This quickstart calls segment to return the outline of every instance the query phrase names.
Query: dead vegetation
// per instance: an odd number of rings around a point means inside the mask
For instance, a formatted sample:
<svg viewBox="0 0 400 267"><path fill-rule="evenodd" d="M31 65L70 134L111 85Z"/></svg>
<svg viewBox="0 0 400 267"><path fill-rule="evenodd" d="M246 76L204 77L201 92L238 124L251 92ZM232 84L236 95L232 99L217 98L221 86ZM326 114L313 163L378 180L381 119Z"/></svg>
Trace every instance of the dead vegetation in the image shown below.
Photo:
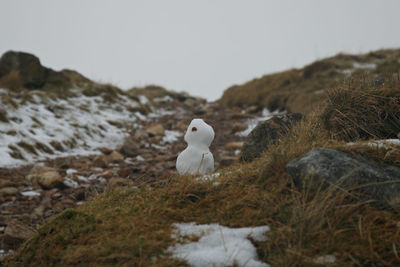
<svg viewBox="0 0 400 267"><path fill-rule="evenodd" d="M274 266L318 266L317 257L331 255L336 258L335 266L400 266L400 215L398 210L378 210L346 191L333 186L324 191L320 188L306 187L301 190L295 188L284 167L288 161L318 147L332 148L368 158L380 164L386 164L400 167L400 153L398 147L389 145L382 147L366 146L362 138L383 137L394 129L390 125L397 125L397 112L400 108L400 104L397 100L398 85L389 83L378 90L374 87L364 87L364 80L329 91L329 102L308 115L306 119L295 125L279 143L271 145L261 158L250 163L238 165L222 170L218 185L210 181L198 181L186 176L173 176L152 184L146 183L139 186L108 191L91 202L75 210L68 210L43 227L13 255L6 258L4 263L8 266L103 265L110 266L175 266L184 264L173 259L164 251L174 242L171 237L171 224L176 222L217 223L231 227L242 227L268 225L272 228L267 241L256 243L260 259ZM351 146L347 145L349 138L355 143ZM326 114L329 110L331 114L327 121ZM356 107L363 108L361 113Z"/></svg>
<svg viewBox="0 0 400 267"><path fill-rule="evenodd" d="M226 107L242 107L257 106L261 108L267 108L272 111L277 110L284 110L306 114L313 111L320 102L325 99L324 91L342 84L344 80L350 77L358 79L366 75L371 79L379 80L381 75L386 76L393 73L400 73L400 50L381 50L362 55L348 55L342 54L329 58L317 61L301 69L294 69L278 73L266 75L262 77L252 80L241 85L235 85L227 89L219 101L220 104Z"/></svg>

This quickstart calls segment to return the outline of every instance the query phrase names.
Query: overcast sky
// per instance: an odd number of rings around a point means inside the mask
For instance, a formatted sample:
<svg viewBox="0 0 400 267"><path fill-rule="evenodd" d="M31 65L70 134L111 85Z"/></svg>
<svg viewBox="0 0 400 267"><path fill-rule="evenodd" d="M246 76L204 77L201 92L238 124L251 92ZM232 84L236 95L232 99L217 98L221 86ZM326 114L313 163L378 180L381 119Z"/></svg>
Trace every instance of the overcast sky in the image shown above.
<svg viewBox="0 0 400 267"><path fill-rule="evenodd" d="M96 81L113 83L123 88L156 84L178 91L184 91L213 100L219 98L227 87L270 73L294 67L301 67L315 60L342 52L359 53L382 48L400 48L400 0L309 0L305 1L229 0L82 0L0 0L0 53L10 50L24 51L36 54L45 66L58 70L65 68L73 69Z"/></svg>

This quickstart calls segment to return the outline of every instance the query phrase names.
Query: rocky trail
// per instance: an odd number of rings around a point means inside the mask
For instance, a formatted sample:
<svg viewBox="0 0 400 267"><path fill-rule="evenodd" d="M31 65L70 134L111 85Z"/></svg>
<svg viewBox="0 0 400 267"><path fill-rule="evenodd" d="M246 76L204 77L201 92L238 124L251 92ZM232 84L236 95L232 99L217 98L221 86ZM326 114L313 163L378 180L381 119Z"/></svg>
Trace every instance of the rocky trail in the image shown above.
<svg viewBox="0 0 400 267"><path fill-rule="evenodd" d="M167 112L162 116L141 121L139 126L131 130L131 134L115 149L104 147L100 149L101 153L97 155L81 156L72 156L45 160L31 165L27 165L16 168L0 168L0 251L6 254L17 248L20 244L34 233L38 227L64 210L81 205L90 200L97 195L112 188L123 186L129 190L142 183L162 183L164 179L176 174L175 163L178 153L186 147L183 137L187 126L192 119L198 117L204 118L215 130L216 136L211 148L215 158L216 170L230 165L238 161L244 134L254 127L256 122L264 118L266 114L254 108L250 108L245 112L222 109L213 104L205 103L201 101L190 103L190 106L177 100L157 103Z"/></svg>

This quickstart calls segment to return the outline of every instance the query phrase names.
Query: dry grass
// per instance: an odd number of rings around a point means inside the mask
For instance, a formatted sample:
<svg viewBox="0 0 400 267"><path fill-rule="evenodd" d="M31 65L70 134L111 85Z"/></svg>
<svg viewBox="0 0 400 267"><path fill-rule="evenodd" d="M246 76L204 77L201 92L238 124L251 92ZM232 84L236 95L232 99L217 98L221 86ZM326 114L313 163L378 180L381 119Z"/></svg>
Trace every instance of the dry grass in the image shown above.
<svg viewBox="0 0 400 267"><path fill-rule="evenodd" d="M397 62L400 58L400 50L382 50L362 55L346 55L342 54L315 62L301 69L296 69L268 75L252 80L241 85L236 85L227 89L219 101L220 104L227 107L246 107L255 105L261 108L267 107L270 110L287 110L290 112L297 112L305 114L312 112L321 101L326 99L326 96L321 93L327 89L335 87L343 82L347 77L346 71L352 71L352 77L359 77L366 74L378 76L390 73L400 73L400 63ZM352 63L365 63L376 64L376 69L360 68L355 68Z"/></svg>
<svg viewBox="0 0 400 267"><path fill-rule="evenodd" d="M399 108L400 102L400 81L396 79L386 79L384 86L379 86L370 81L362 80L350 80L346 83L335 89L328 91L328 104L322 112L321 119L325 127L330 133L332 138L350 141L362 138L362 139L375 138L379 139L396 138L400 130L400 112Z"/></svg>
<svg viewBox="0 0 400 267"><path fill-rule="evenodd" d="M376 210L348 192L335 186L322 190L318 185L295 188L285 169L286 163L316 147L324 147L338 149L357 155L361 155L382 164L399 165L400 155L398 148L365 146L357 135L353 146L346 145L346 136L332 133L321 120L321 115L331 103L337 104L334 96L329 104L308 115L306 119L295 125L287 136L281 138L279 143L271 145L266 153L254 162L238 165L222 170L218 185L208 182L197 181L188 176L172 177L155 184L142 184L135 188L124 188L108 192L99 196L93 201L77 209L67 211L40 229L38 234L24 244L16 253L5 260L6 266L100 266L176 266L185 264L171 258L164 250L175 242L171 238L171 224L177 222L216 223L231 227L242 227L268 225L272 228L266 242L256 242L259 258L273 266L321 266L316 263L317 256L334 255L337 259L334 266L400 266L400 215L398 210ZM379 124L367 124L368 132L376 131ZM392 108L400 109L400 104L394 100ZM369 100L360 94L360 101ZM350 101L341 108L354 102Z"/></svg>

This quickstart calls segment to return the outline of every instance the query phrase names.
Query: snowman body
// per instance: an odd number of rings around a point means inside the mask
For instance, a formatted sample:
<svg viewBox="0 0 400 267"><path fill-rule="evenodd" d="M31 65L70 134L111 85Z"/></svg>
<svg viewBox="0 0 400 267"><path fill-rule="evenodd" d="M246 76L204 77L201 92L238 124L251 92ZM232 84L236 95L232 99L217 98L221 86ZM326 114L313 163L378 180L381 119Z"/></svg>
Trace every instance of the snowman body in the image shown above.
<svg viewBox="0 0 400 267"><path fill-rule="evenodd" d="M209 147L214 138L214 131L212 127L206 123L201 119L193 119L188 128L185 135L184 139L188 145L186 149L179 154L177 159L176 166L177 170L179 174L202 174L209 173L214 171L214 159L212 154L209 149Z"/></svg>

